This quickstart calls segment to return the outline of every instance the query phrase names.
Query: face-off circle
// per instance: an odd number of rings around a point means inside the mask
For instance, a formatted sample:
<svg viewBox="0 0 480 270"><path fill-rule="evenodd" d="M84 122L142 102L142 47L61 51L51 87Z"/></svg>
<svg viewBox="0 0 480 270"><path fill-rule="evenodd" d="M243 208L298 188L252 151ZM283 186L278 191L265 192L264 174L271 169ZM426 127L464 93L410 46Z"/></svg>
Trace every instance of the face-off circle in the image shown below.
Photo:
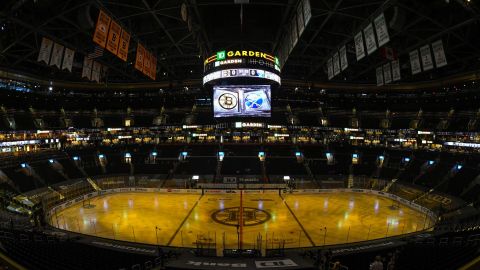
<svg viewBox="0 0 480 270"><path fill-rule="evenodd" d="M215 211L210 217L217 223L229 226L239 226L240 211L240 207L230 207L232 208L227 208ZM262 224L269 220L272 216L267 211L256 208L247 207L243 207L243 226L254 226Z"/></svg>
<svg viewBox="0 0 480 270"><path fill-rule="evenodd" d="M236 107L238 102L237 98L235 95L228 93L226 93L219 96L218 101L219 104L223 109L230 110Z"/></svg>

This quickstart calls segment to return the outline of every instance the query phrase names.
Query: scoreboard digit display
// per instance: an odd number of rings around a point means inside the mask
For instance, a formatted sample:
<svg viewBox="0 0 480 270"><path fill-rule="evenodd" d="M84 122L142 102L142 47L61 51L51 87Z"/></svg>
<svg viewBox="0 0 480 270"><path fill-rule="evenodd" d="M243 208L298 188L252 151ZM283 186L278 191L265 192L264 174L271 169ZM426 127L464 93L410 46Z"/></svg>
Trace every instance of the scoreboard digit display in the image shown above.
<svg viewBox="0 0 480 270"><path fill-rule="evenodd" d="M267 82L273 82L276 84L280 84L280 60L274 56L264 52L245 50L220 51L204 60L204 73L203 84L230 78L250 78Z"/></svg>
<svg viewBox="0 0 480 270"><path fill-rule="evenodd" d="M225 86L214 86L213 91L214 89L213 97L214 117L271 117L271 90L270 85L227 85Z"/></svg>

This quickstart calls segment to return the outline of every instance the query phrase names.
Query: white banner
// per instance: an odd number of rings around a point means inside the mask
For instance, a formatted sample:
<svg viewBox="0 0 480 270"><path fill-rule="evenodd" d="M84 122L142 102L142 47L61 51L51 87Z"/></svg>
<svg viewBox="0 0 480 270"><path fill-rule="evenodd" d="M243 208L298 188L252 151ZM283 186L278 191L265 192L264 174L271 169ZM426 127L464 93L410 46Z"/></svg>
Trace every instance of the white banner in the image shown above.
<svg viewBox="0 0 480 270"><path fill-rule="evenodd" d="M448 64L447 63L446 57L444 51L443 44L442 40L438 40L433 43L432 42L432 47L435 61L436 67L439 68L444 66Z"/></svg>
<svg viewBox="0 0 480 270"><path fill-rule="evenodd" d="M293 50L294 46L294 39L292 35L291 28L291 24L287 33L288 41L288 53L291 54L289 53Z"/></svg>
<svg viewBox="0 0 480 270"><path fill-rule="evenodd" d="M420 60L419 57L418 50L414 50L409 53L410 62L411 66L412 76L421 72Z"/></svg>
<svg viewBox="0 0 480 270"><path fill-rule="evenodd" d="M291 22L290 28L291 30L292 46L292 50L293 48L297 44L298 38L297 23L296 18L295 16Z"/></svg>
<svg viewBox="0 0 480 270"><path fill-rule="evenodd" d="M374 21L377 37L378 42L378 46L380 47L389 42L389 35L388 30L385 19L384 14L383 12L382 14L377 17Z"/></svg>
<svg viewBox="0 0 480 270"><path fill-rule="evenodd" d="M338 50L335 54L334 52L333 59L333 66L334 76L338 75L340 72L340 62Z"/></svg>
<svg viewBox="0 0 480 270"><path fill-rule="evenodd" d="M397 81L401 79L401 75L400 70L399 60L395 60L391 62L392 68L392 79L393 81Z"/></svg>
<svg viewBox="0 0 480 270"><path fill-rule="evenodd" d="M49 65L58 67L60 70L61 66L64 49L64 46L60 44L56 43L54 43L54 44L50 61Z"/></svg>
<svg viewBox="0 0 480 270"><path fill-rule="evenodd" d="M44 61L47 65L49 62L51 53L53 45L53 41L47 38L43 37L37 60L39 62Z"/></svg>
<svg viewBox="0 0 480 270"><path fill-rule="evenodd" d="M65 48L64 58L63 59L62 66L62 70L65 69L69 70L70 72L72 71L72 67L74 58L75 51L71 49L67 48Z"/></svg>
<svg viewBox="0 0 480 270"><path fill-rule="evenodd" d="M422 59L423 71L427 71L433 69L433 63L431 54L430 45L428 44L420 48L420 54Z"/></svg>
<svg viewBox="0 0 480 270"><path fill-rule="evenodd" d="M369 54L373 53L377 48L376 39L375 41L375 36L372 24L371 22L364 30L365 40L367 52Z"/></svg>
<svg viewBox="0 0 480 270"><path fill-rule="evenodd" d="M340 66L342 71L345 70L348 66L348 61L346 51L346 45L343 46L339 48L341 49L339 50L340 54Z"/></svg>
<svg viewBox="0 0 480 270"><path fill-rule="evenodd" d="M332 58L329 58L327 62L327 71L328 79L330 80L332 79L334 75L333 74L333 67Z"/></svg>
<svg viewBox="0 0 480 270"><path fill-rule="evenodd" d="M95 61L94 60L93 65L91 79L93 81L100 82L101 64Z"/></svg>
<svg viewBox="0 0 480 270"><path fill-rule="evenodd" d="M298 5L296 17L297 19L298 32L298 36L301 36L302 32L303 33L305 26L304 18L303 7L302 3L301 3Z"/></svg>
<svg viewBox="0 0 480 270"><path fill-rule="evenodd" d="M85 56L83 64L82 74L82 78L84 77L88 79L89 80L91 80L91 75L93 60L88 58L89 57Z"/></svg>
<svg viewBox="0 0 480 270"><path fill-rule="evenodd" d="M365 51L363 39L362 31L361 31L357 33L354 38L355 42L355 46L356 56L357 61L365 57Z"/></svg>
<svg viewBox="0 0 480 270"><path fill-rule="evenodd" d="M384 83L387 84L392 82L392 78L391 65L389 61L388 63L387 63L383 65L383 69Z"/></svg>
<svg viewBox="0 0 480 270"><path fill-rule="evenodd" d="M303 6L304 18L305 26L308 25L309 22L312 16L311 11L310 1L308 0L303 0Z"/></svg>
<svg viewBox="0 0 480 270"><path fill-rule="evenodd" d="M376 68L376 72L377 86L382 86L384 84L383 79L383 70L382 66Z"/></svg>

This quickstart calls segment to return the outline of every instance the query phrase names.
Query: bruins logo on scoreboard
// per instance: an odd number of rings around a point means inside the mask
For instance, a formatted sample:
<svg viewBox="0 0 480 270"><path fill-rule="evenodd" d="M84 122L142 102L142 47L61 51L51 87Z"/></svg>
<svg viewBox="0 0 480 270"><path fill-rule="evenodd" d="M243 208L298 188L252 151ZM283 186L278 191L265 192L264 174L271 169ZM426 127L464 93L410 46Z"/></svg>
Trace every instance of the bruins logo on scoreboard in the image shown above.
<svg viewBox="0 0 480 270"><path fill-rule="evenodd" d="M238 99L237 99L236 95L235 95L231 93L223 93L218 99L219 106L226 110L231 110L237 107L238 103Z"/></svg>

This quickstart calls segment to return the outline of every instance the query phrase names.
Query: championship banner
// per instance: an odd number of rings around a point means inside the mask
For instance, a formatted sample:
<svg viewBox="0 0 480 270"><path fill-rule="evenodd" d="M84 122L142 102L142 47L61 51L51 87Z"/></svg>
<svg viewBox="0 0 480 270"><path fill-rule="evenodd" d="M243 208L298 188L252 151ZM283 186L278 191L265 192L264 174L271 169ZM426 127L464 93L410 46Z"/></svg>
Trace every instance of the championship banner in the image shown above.
<svg viewBox="0 0 480 270"><path fill-rule="evenodd" d="M444 51L443 44L442 40L438 40L433 43L432 42L432 46L435 62L436 68L439 68L444 66L448 64L447 63L446 57Z"/></svg>
<svg viewBox="0 0 480 270"><path fill-rule="evenodd" d="M333 67L332 58L329 58L327 62L327 69L328 79L330 80L332 79L334 75L333 74Z"/></svg>
<svg viewBox="0 0 480 270"><path fill-rule="evenodd" d="M311 11L310 1L308 0L303 0L303 6L304 18L305 26L308 25L309 22L312 16Z"/></svg>
<svg viewBox="0 0 480 270"><path fill-rule="evenodd" d="M82 73L82 78L84 77L88 79L88 80L92 80L91 79L92 68L93 60L88 58L89 57L85 57L84 59Z"/></svg>
<svg viewBox="0 0 480 270"><path fill-rule="evenodd" d="M375 28L377 36L378 44L379 48L380 47L389 42L389 35L388 30L385 19L384 14L385 13L383 13L378 16L378 17L374 19Z"/></svg>
<svg viewBox="0 0 480 270"><path fill-rule="evenodd" d="M348 66L348 61L346 51L346 47L345 45L341 47L339 51L340 53L340 66L342 71L345 70Z"/></svg>
<svg viewBox="0 0 480 270"><path fill-rule="evenodd" d="M144 63L143 69L143 73L148 76L149 76L150 72L150 69L151 65L150 60L151 56L149 51L145 49L144 58L143 65Z"/></svg>
<svg viewBox="0 0 480 270"><path fill-rule="evenodd" d="M93 38L93 41L102 47L105 48L107 40L107 35L111 19L106 13L101 10L100 9L99 15L97 21L97 23Z"/></svg>
<svg viewBox="0 0 480 270"><path fill-rule="evenodd" d="M392 82L392 78L391 65L389 61L388 63L387 63L383 65L383 69L384 83L387 84Z"/></svg>
<svg viewBox="0 0 480 270"><path fill-rule="evenodd" d="M384 84L383 79L383 70L382 66L376 68L376 74L377 86L382 86Z"/></svg>
<svg viewBox="0 0 480 270"><path fill-rule="evenodd" d="M397 81L401 79L401 75L400 70L399 60L395 60L391 62L392 68L392 79L393 81Z"/></svg>
<svg viewBox="0 0 480 270"><path fill-rule="evenodd" d="M47 38L43 37L37 60L39 62L44 61L47 65L49 62L51 53L53 45L53 41Z"/></svg>
<svg viewBox="0 0 480 270"><path fill-rule="evenodd" d="M120 37L122 29L120 25L113 20L112 19L110 26L109 32L108 33L108 37L106 45L106 49L115 55L117 55L118 47L120 39Z"/></svg>
<svg viewBox="0 0 480 270"><path fill-rule="evenodd" d="M293 20L291 22L291 26L292 40L292 47L293 47L297 44L299 36L298 34L297 25L297 21L296 17L293 17Z"/></svg>
<svg viewBox="0 0 480 270"><path fill-rule="evenodd" d="M100 82L101 66L101 64L95 61L93 61L93 65L91 79L93 81Z"/></svg>
<svg viewBox="0 0 480 270"><path fill-rule="evenodd" d="M423 69L423 71L427 71L433 69L433 62L431 54L430 45L428 44L420 48L420 53L422 61Z"/></svg>
<svg viewBox="0 0 480 270"><path fill-rule="evenodd" d="M74 58L75 51L71 49L67 48L65 48L64 56L62 64L62 70L65 69L69 70L70 72L72 71L72 67Z"/></svg>
<svg viewBox="0 0 480 270"><path fill-rule="evenodd" d="M301 36L305 28L304 17L303 9L303 5L301 3L298 5L296 17L297 19L298 32L298 36Z"/></svg>
<svg viewBox="0 0 480 270"><path fill-rule="evenodd" d="M151 60L151 74L150 78L153 80L156 80L157 61L156 55L155 57L152 53Z"/></svg>
<svg viewBox="0 0 480 270"><path fill-rule="evenodd" d="M49 65L58 67L60 70L61 66L64 49L64 46L60 44L56 43L54 43L54 44L50 61Z"/></svg>
<svg viewBox="0 0 480 270"><path fill-rule="evenodd" d="M355 46L356 56L357 61L365 57L365 51L363 39L362 31L361 31L357 33L354 38L355 42Z"/></svg>
<svg viewBox="0 0 480 270"><path fill-rule="evenodd" d="M376 42L375 40L375 36L372 24L371 22L364 30L365 40L367 52L369 54L373 53L377 48Z"/></svg>
<svg viewBox="0 0 480 270"><path fill-rule="evenodd" d="M139 70L139 71L143 72L143 65L144 59L145 49L139 42L137 45L136 56L135 66L134 64L135 69Z"/></svg>
<svg viewBox="0 0 480 270"><path fill-rule="evenodd" d="M421 72L420 60L419 57L418 50L414 50L409 53L410 62L411 66L411 70L412 74L413 75L417 74Z"/></svg>
<svg viewBox="0 0 480 270"><path fill-rule="evenodd" d="M128 55L128 51L130 39L130 34L123 29L122 30L120 38L120 43L118 49L117 56L124 61L127 61Z"/></svg>
<svg viewBox="0 0 480 270"><path fill-rule="evenodd" d="M333 66L334 76L338 75L340 72L340 62L338 50L335 54L334 52L333 59Z"/></svg>

